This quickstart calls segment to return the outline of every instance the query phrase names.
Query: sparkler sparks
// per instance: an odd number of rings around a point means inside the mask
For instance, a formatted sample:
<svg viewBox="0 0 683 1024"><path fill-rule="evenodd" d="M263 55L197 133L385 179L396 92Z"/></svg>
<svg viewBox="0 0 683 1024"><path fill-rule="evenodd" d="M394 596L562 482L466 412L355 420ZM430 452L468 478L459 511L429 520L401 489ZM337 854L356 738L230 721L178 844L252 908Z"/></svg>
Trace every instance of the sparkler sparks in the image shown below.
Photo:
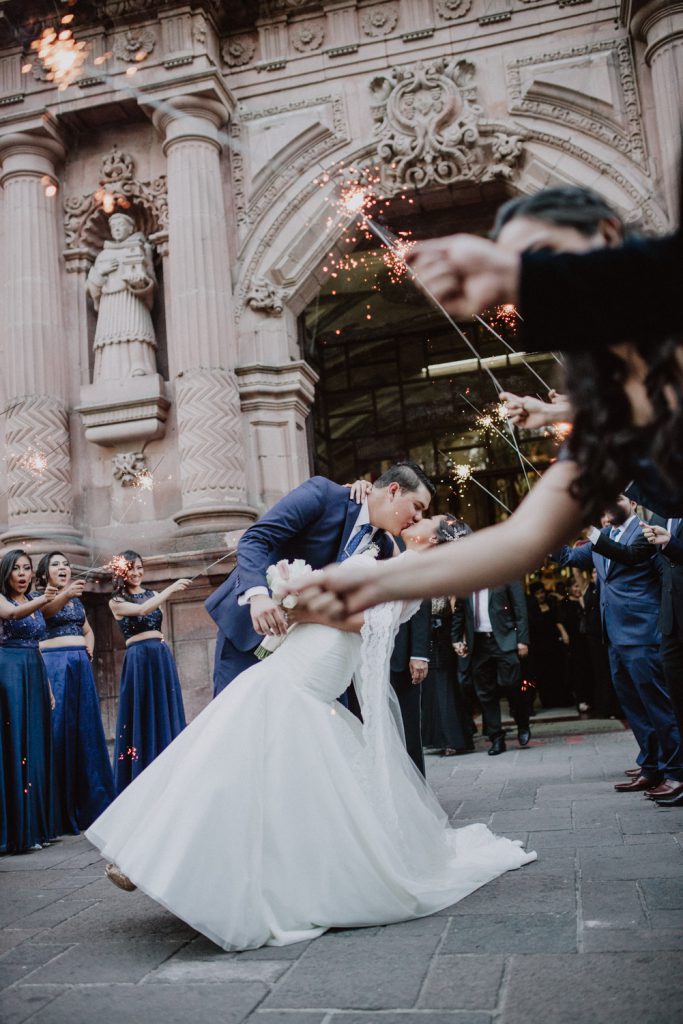
<svg viewBox="0 0 683 1024"><path fill-rule="evenodd" d="M58 32L53 28L45 28L38 39L34 40L31 44L31 48L37 55L47 72L47 79L54 82L60 91L64 90L78 78L83 64L86 58L86 42L76 42L71 29L64 29Z"/></svg>
<svg viewBox="0 0 683 1024"><path fill-rule="evenodd" d="M138 471L132 485L141 490L152 491L154 486L154 478L152 472L147 468Z"/></svg>
<svg viewBox="0 0 683 1024"><path fill-rule="evenodd" d="M571 434L572 428L572 423L563 421L561 421L551 425L548 429L548 431L551 437L558 442L563 442Z"/></svg>
<svg viewBox="0 0 683 1024"><path fill-rule="evenodd" d="M31 446L26 452L17 459L17 465L31 473L38 476L42 475L48 469L48 461L47 454L43 451L35 448Z"/></svg>
<svg viewBox="0 0 683 1024"><path fill-rule="evenodd" d="M517 326L517 322L519 315L514 304L509 303L496 306L493 321L497 326L505 325L509 329L514 331Z"/></svg>
<svg viewBox="0 0 683 1024"><path fill-rule="evenodd" d="M114 555L110 560L103 565L103 570L110 573L111 575L123 578L127 576L129 569L129 561L122 555Z"/></svg>

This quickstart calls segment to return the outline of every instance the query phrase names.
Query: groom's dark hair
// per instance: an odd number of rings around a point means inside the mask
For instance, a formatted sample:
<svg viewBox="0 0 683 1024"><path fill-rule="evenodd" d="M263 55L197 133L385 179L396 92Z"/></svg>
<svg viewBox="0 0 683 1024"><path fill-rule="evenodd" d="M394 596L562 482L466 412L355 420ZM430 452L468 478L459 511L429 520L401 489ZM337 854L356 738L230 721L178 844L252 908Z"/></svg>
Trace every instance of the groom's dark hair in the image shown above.
<svg viewBox="0 0 683 1024"><path fill-rule="evenodd" d="M393 483L398 483L402 492L416 492L420 486L424 486L433 498L436 493L436 487L426 475L419 465L413 462L401 462L392 466L378 477L374 484L375 488L382 489Z"/></svg>

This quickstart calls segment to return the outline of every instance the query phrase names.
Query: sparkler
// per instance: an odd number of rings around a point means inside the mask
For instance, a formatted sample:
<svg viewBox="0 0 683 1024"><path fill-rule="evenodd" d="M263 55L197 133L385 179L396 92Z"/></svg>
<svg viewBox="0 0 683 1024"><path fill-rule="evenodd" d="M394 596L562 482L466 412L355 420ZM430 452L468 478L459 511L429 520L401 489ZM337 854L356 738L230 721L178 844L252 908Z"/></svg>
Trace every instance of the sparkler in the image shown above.
<svg viewBox="0 0 683 1024"><path fill-rule="evenodd" d="M464 493L464 489L467 483L473 482L483 491L501 506L507 513L512 514L508 506L503 502L492 492L481 483L473 474L473 470L471 464L455 464L442 452L440 453L446 458L447 466L455 483L458 493L462 497Z"/></svg>
<svg viewBox="0 0 683 1024"><path fill-rule="evenodd" d="M55 28L45 28L38 39L34 40L31 44L31 49L36 52L39 59L47 71L47 79L55 83L59 91L63 91L80 76L82 66L86 58L86 42L76 42L71 29L64 29L58 32ZM24 65L22 71L28 66Z"/></svg>
<svg viewBox="0 0 683 1024"><path fill-rule="evenodd" d="M540 477L542 475L528 458L522 454L518 446L510 441L496 426L494 422L494 416L498 416L502 422L507 422L507 407L504 402L497 404L494 414L482 414L475 404L460 391L459 396L479 415L475 422L477 426L485 432L489 431L498 435L511 448L518 454L519 458L531 468L536 475Z"/></svg>
<svg viewBox="0 0 683 1024"><path fill-rule="evenodd" d="M17 458L16 464L36 476L41 476L48 469L48 453L42 450L30 446L27 451Z"/></svg>

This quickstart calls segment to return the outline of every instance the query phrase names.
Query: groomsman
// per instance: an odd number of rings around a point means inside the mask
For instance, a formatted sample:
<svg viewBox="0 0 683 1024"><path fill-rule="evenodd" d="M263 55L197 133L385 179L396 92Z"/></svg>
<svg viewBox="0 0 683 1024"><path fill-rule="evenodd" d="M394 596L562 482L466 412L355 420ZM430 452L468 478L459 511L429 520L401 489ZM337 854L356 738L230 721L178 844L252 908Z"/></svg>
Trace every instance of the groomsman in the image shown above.
<svg viewBox="0 0 683 1024"><path fill-rule="evenodd" d="M523 748L529 744L530 735L528 702L521 688L522 676L520 659L528 655L529 632L527 607L523 587L518 581L504 586L477 591L467 599L457 603L452 622L452 640L455 651L461 658L472 652L472 672L475 691L482 709L483 729L491 742L488 754L494 756L506 751L505 734L501 721L500 700L501 692L507 697L518 731L518 742Z"/></svg>
<svg viewBox="0 0 683 1024"><path fill-rule="evenodd" d="M661 602L659 622L661 633L660 657L666 685L681 736L683 736L683 518L670 518L666 520L656 516L648 523L641 523L643 535L639 535L627 546L608 539L600 534L595 543L595 550L621 564L632 565L651 559L656 544L655 565L661 575ZM667 787L670 791L654 797L659 804L664 806L683 805L683 780L677 783L672 780Z"/></svg>
<svg viewBox="0 0 683 1024"><path fill-rule="evenodd" d="M660 575L655 557L648 557L636 514L636 503L624 495L620 495L615 509L613 525L600 531L593 527L588 533L591 544L574 548L564 547L557 556L559 563L589 570L595 566L600 582L601 620L608 645L610 664L615 691L640 748L637 760L640 771L626 782L616 784L615 789L620 792L643 791L650 798L660 800L676 799L683 794L683 750L676 718L665 680L659 648L662 636L659 625L662 605Z"/></svg>

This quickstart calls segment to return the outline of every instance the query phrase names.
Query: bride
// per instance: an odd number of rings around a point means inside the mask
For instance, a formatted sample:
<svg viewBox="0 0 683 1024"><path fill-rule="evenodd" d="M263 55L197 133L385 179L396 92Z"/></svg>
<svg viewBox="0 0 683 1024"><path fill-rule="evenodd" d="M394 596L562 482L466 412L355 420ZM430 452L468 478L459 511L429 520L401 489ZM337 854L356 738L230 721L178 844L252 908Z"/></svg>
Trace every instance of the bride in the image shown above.
<svg viewBox="0 0 683 1024"><path fill-rule="evenodd" d="M536 859L517 843L494 835L481 823L453 830L432 792L405 752L397 702L389 683L389 660L396 631L417 609L419 602L383 604L359 615L356 633L313 621L299 622L273 655L241 674L133 781L85 834L114 865L107 873L122 888L138 888L226 950L285 945L317 937L329 928L383 925L425 916L451 905L499 875ZM401 559L458 536L458 521L438 516L413 525L401 534L408 549ZM361 708L362 723L337 701L353 677Z"/></svg>

